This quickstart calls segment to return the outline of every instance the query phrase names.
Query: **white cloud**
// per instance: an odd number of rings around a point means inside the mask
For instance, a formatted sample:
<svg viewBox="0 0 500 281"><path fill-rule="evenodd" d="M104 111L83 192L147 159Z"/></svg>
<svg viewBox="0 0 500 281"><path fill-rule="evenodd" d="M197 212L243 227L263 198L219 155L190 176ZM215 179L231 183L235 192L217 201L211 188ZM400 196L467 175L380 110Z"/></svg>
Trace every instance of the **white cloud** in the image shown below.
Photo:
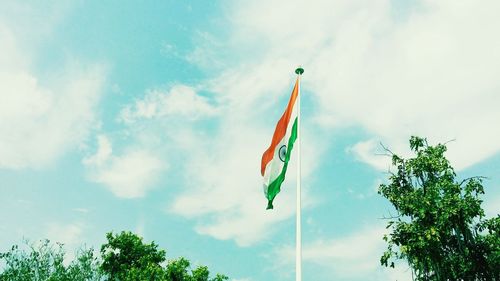
<svg viewBox="0 0 500 281"><path fill-rule="evenodd" d="M208 99L198 94L194 88L183 85L175 85L167 92L158 90L154 90L147 92L144 98L136 101L134 105L125 107L120 114L120 119L127 123L131 123L138 120L143 119L174 117L181 117L193 120L208 116L213 116L216 112L215 107L210 104Z"/></svg>
<svg viewBox="0 0 500 281"><path fill-rule="evenodd" d="M137 222L134 233L141 237L145 237L145 234L146 224L145 220L142 216Z"/></svg>
<svg viewBox="0 0 500 281"><path fill-rule="evenodd" d="M371 140L352 146L351 151L361 160L383 168L370 154L377 138L397 153L406 146L410 134L429 136L431 141L446 141L456 137L458 141L449 145L456 151L466 153L450 155L460 168L470 165L496 152L500 147L500 133L488 128L492 121L500 120L497 110L498 96L494 94L500 85L494 74L499 62L496 47L500 40L487 35L495 33L491 25L498 20L491 7L499 4L492 2L480 6L471 1L434 3L424 1L405 18L394 17L390 0L362 1L318 1L314 3L258 0L249 2L233 2L227 9L231 25L229 38L222 38L228 47L221 51L216 37L204 35L206 51L195 50L190 58L202 67L207 67L207 60L197 61L199 57L210 56L209 60L226 67L219 75L194 87L176 86L169 91L149 91L143 98L128 106L121 113L120 118L128 125L154 119L177 124L168 136L178 147L188 152L184 158L186 188L169 207L168 211L196 220L196 231L221 239L233 239L240 245L250 245L270 235L269 227L294 216L293 204L282 204L279 200L294 202L292 166L283 192L278 196L277 208L272 215L265 211L258 165L271 133L269 123L279 118L282 108L276 106L293 83L288 75L298 63L304 64L303 89L306 97L317 109L304 118L303 164L305 177L321 162L320 155L330 140L317 137L314 121L327 129L354 126L360 126L372 135ZM211 136L205 130L182 128L182 122L200 119L211 115L217 128ZM195 92L202 88L213 94L214 104ZM234 60L233 53L246 55L248 60ZM257 45L260 52L246 52L248 47ZM280 10L280 13L262 13L263 10ZM464 109L463 114L457 114L457 109ZM479 151L471 151L474 146L480 147Z"/></svg>
<svg viewBox="0 0 500 281"><path fill-rule="evenodd" d="M83 232L85 228L84 224L79 222L75 223L67 224L56 223L55 222L47 224L46 236L51 242L56 243L62 243L66 252L66 257L64 261L67 265L74 259L76 255L76 251L83 246L84 240Z"/></svg>
<svg viewBox="0 0 500 281"><path fill-rule="evenodd" d="M195 154L189 155L188 170L186 175L188 190L176 198L171 211L185 217L198 219L196 230L200 233L210 235L218 239L228 240L233 239L240 245L250 245L272 233L267 226L284 220L294 213L294 204L285 204L286 201L295 202L291 192L283 192L278 197L275 204L275 211L265 211L266 203L262 190L262 183L259 172L260 150L259 144L262 140L262 133L252 128L246 128L246 134L240 134L241 130L233 128L230 133L225 129L223 136L215 136L215 141L202 145L208 149ZM293 185L288 186L285 188L293 188Z"/></svg>
<svg viewBox="0 0 500 281"><path fill-rule="evenodd" d="M365 274L376 269L378 265L377 255L380 255L382 247L381 238L385 232L385 228L376 227L363 230L356 234L338 239L326 240L318 240L304 245L302 254L304 262L309 262L335 268L336 272L342 275L348 275ZM287 246L279 250L279 255L282 260L287 260L291 264L295 259L295 247Z"/></svg>
<svg viewBox="0 0 500 281"><path fill-rule="evenodd" d="M51 241L65 244L67 247L76 246L81 242L81 237L83 229L83 224L79 223L76 223L65 225L57 223L50 223L47 228L47 236Z"/></svg>
<svg viewBox="0 0 500 281"><path fill-rule="evenodd" d="M97 138L98 142L98 148L97 153L93 155L86 158L84 158L83 163L86 165L92 165L100 167L101 166L105 164L112 155L112 147L111 143L107 137L103 135L99 135Z"/></svg>
<svg viewBox="0 0 500 281"><path fill-rule="evenodd" d="M296 155L292 156L286 180L280 193L275 200L275 210L265 211L267 203L262 190L262 179L260 173L260 164L261 156L272 136L272 127L277 119L267 119L268 129L264 130L261 126L256 126L256 115L262 114L262 109L254 106L252 98L246 97L245 92L235 91L241 86L240 82L226 85L225 92L230 100L225 103L224 119L219 124L220 130L209 138L199 138L192 134L191 140L182 142L192 145L186 158L187 162L186 179L187 190L176 198L168 211L196 220L196 229L198 233L224 240L234 240L239 246L248 246L268 237L279 228L279 223L288 219L295 214ZM320 140L315 141L310 130L304 130L303 136L311 141L302 147L302 176L305 183L317 165L323 146ZM303 207L310 207L314 202L308 190L309 185L303 184ZM242 99L236 99L234 95L240 95ZM256 97L262 93L255 92Z"/></svg>
<svg viewBox="0 0 500 281"><path fill-rule="evenodd" d="M90 212L90 210L86 208L73 208L72 211L77 212L84 214L86 214Z"/></svg>
<svg viewBox="0 0 500 281"><path fill-rule="evenodd" d="M95 154L85 158L82 162L90 169L90 180L103 184L117 196L123 198L130 198L143 197L158 181L160 175L168 169L167 154L173 159L184 150L189 151L197 150L198 140L192 141L192 138L204 138L198 134L193 134L194 130L189 129L199 120L217 115L217 107L212 104L210 100L197 92L196 88L177 84L166 91L162 90L147 90L142 98L136 100L132 103L123 107L117 119L125 124L125 129L121 132L131 144L124 146L124 152L118 154L114 153L110 139L105 136L98 136L98 148Z"/></svg>
<svg viewBox="0 0 500 281"><path fill-rule="evenodd" d="M116 196L126 198L141 197L145 195L146 190L150 189L157 180L159 174L164 168L161 160L155 157L155 155L146 151L139 150L128 152L122 156L119 156L113 159L109 168L105 169L99 171L95 178L95 181L107 185Z"/></svg>
<svg viewBox="0 0 500 281"><path fill-rule="evenodd" d="M498 195L493 197L492 197L487 200L484 201L484 209L486 217L489 218L494 217L500 214L500 207L499 209L500 203L500 195Z"/></svg>
<svg viewBox="0 0 500 281"><path fill-rule="evenodd" d="M403 264L398 264L396 269L385 269L381 267L379 260L385 246L382 237L387 231L385 228L377 226L370 226L359 230L349 235L343 237L332 239L320 239L307 243L302 246L302 258L304 264L312 264L326 270L331 274L333 270L337 276L344 278L353 278L366 276L370 276L370 280L398 280L411 280L411 272L406 270ZM284 246L275 250L278 258L275 256L273 260L278 261L275 265L279 268L294 264L295 260L295 246Z"/></svg>
<svg viewBox="0 0 500 281"><path fill-rule="evenodd" d="M0 168L17 169L27 167L42 167L53 162L66 151L76 148L87 136L96 123L96 107L100 98L105 74L103 66L99 65L85 65L76 61L67 62L66 67L45 76L57 76L57 79L40 79L31 69L30 63L31 59L30 54L23 51L14 32L0 20L0 44L2 48L0 55Z"/></svg>
<svg viewBox="0 0 500 281"><path fill-rule="evenodd" d="M385 154L389 153L381 150L381 144L372 139L372 140L365 141L359 142L352 146L347 148L346 152L354 154L358 161L364 162L372 166L377 169L383 171L388 171L391 165L391 157Z"/></svg>
<svg viewBox="0 0 500 281"><path fill-rule="evenodd" d="M310 174L321 161L321 155L330 140L318 137L316 123L326 129L359 126L372 135L368 141L355 144L349 149L360 160L385 170L390 160L382 156L375 159L372 154L378 139L396 153L406 152L408 137L413 134L428 136L431 142L443 142L455 138L457 142L450 144L450 157L459 169L474 164L500 150L500 133L489 128L494 120L500 121L499 96L494 94L500 87L495 70L500 64L497 48L500 40L489 35L494 33L493 24L500 21L491 8L499 4L492 1L480 6L472 1L435 3L428 1L419 2L417 8L409 8L407 17L395 15L390 0L364 1L317 1L313 4L297 1L258 1L234 2L227 8L231 34L224 40L226 48L221 53L216 37L202 33L199 37L205 50L196 49L190 58L206 57L224 67L219 75L192 88L202 88L212 93L217 106L217 130L210 137L203 132L182 129L179 136L171 136L186 152L186 190L169 206L169 211L196 220L196 231L221 239L233 239L240 245L249 245L270 236L269 227L294 216L293 205L276 203L277 208L271 216L264 209L258 165L270 133L261 128L268 128L270 120L277 120L282 109L276 106L293 83L287 74L302 62L306 70L303 80L304 97L317 109L304 118L303 165ZM157 118L168 120L177 116L191 116L195 98L180 104L187 105L188 113L167 106L168 94L150 92L142 99L122 112L122 120ZM277 199L293 203L294 170L291 166L284 192ZM258 46L259 53L249 50L246 46ZM262 13L263 10L280 10L280 13ZM200 67L207 67L206 60L198 61ZM233 59L244 53L247 59Z"/></svg>
<svg viewBox="0 0 500 281"><path fill-rule="evenodd" d="M0 21L8 27L21 43L23 50L30 52L36 52L39 43L43 41L53 33L54 27L61 23L68 15L70 11L76 7L79 3L58 0L45 3L37 2L31 2L11 0L4 0L0 2ZM19 18L25 19L20 22Z"/></svg>
<svg viewBox="0 0 500 281"><path fill-rule="evenodd" d="M461 169L479 162L500 151L500 132L490 128L500 121L500 97L497 93L500 89L500 82L497 78L497 70L500 66L500 37L493 35L500 24L500 19L494 12L500 8L500 3L490 0L477 5L476 1L421 1L408 8L407 16L398 15L390 0L364 1L316 1L312 4L298 1L258 1L236 2L229 8L229 18L233 23L231 37L223 39L232 44L234 54L246 48L237 46L259 45L260 56L249 56L248 64L261 66L281 62L274 68L252 67L234 68L240 72L241 84L249 82L257 70L263 79L255 83L260 87L272 89L276 72L282 72L282 65L287 65L285 72L301 62L305 67L304 86L319 109L314 119L322 125L347 126L361 126L396 152L401 148L407 147L408 136L415 134L429 137L431 143L458 139L450 145L449 157L457 168ZM281 13L262 13L263 10L279 10Z"/></svg>
<svg viewBox="0 0 500 281"><path fill-rule="evenodd" d="M145 93L144 97L125 107L119 117L143 147L155 147L161 142L162 151L156 154L161 158L167 151L172 158L178 157L182 164L175 166L181 171L185 189L169 204L167 211L196 221L195 229L198 233L225 240L233 240L240 245L247 246L267 237L272 233L269 229L278 229L279 223L293 216L295 208L295 176L296 164L293 159L284 190L276 200L276 209L272 211L264 211L267 203L262 190L262 180L260 174L260 158L272 135L273 126L279 117L276 113L283 110L284 105L276 109L276 100L270 101L269 94L278 97L288 96L294 84L287 76L275 75L279 82L272 88L261 87L259 81L264 78L257 73L248 79L241 79L241 73L226 72L223 76L192 87L180 85L173 86L169 91L150 91ZM319 139L315 141L311 130L305 129L302 135L313 140L303 146L303 177L309 176L318 163L316 158L321 153L324 146ZM93 156L87 158L84 163L91 164L99 162L112 149L101 149ZM304 207L311 206L312 200L304 185ZM203 89L212 94L211 100L199 95L196 89ZM211 122L209 127L198 126L195 121ZM264 66L269 69L277 68L276 62ZM272 110L273 118L263 118ZM156 140L141 140L154 135ZM106 141L99 140L103 147L107 147ZM264 119L266 129L260 125ZM248 88L252 88L252 94L248 94Z"/></svg>
<svg viewBox="0 0 500 281"><path fill-rule="evenodd" d="M158 90L151 90L146 92L143 98L136 100L132 103L123 107L117 119L123 122L125 129L119 133L126 137L129 144L122 146L118 146L119 153L114 152L110 139L104 135L97 136L98 146L96 153L83 159L83 164L89 169L89 179L105 186L115 195L122 198L133 198L142 197L158 183L160 175L168 169L167 154L173 158L184 150L191 151L197 149L198 141L191 141L192 137L200 138L199 134L195 135L190 128L200 119L217 115L217 108L205 97L199 94L195 88L179 84L175 84L168 91Z"/></svg>
<svg viewBox="0 0 500 281"><path fill-rule="evenodd" d="M112 149L110 141L104 136L98 136L98 148L95 154L84 159L83 162L90 170L90 179L95 182L103 184L118 197L125 198L132 198L143 197L157 182L162 171L168 168L166 162L150 151L140 148L130 148L121 155L117 156L112 155Z"/></svg>

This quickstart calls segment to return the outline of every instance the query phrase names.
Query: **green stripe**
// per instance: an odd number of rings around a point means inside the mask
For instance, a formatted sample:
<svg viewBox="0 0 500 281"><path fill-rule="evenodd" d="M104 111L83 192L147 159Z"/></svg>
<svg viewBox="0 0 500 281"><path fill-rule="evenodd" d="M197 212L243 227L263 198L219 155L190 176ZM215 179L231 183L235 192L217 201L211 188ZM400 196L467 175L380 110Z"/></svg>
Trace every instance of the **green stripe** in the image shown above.
<svg viewBox="0 0 500 281"><path fill-rule="evenodd" d="M275 197L280 191L281 185L285 179L285 176L287 169L288 164L295 140L297 139L297 130L298 118L295 118L290 138L289 137L287 148L287 152L286 154L283 168L280 174L268 187L267 194L268 204L267 209L273 209L272 203Z"/></svg>

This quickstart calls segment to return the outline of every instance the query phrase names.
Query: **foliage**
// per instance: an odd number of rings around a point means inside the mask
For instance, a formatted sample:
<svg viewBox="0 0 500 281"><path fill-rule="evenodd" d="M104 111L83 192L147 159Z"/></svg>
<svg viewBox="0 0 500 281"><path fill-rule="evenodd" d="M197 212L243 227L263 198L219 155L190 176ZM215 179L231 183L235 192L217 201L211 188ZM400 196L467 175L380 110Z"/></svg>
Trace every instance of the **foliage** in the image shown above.
<svg viewBox="0 0 500 281"><path fill-rule="evenodd" d="M158 250L158 245L153 242L149 244L144 244L141 238L130 232L121 232L121 234L113 235L113 233L106 233L107 243L101 246L101 252L102 260L101 269L109 278L109 280L126 280L127 275L142 275L147 273L151 278L151 280L160 280L162 273L161 263L165 261L165 250Z"/></svg>
<svg viewBox="0 0 500 281"><path fill-rule="evenodd" d="M401 259L406 260L414 272L416 280L500 280L500 216L486 220L479 196L484 193L481 177L473 177L458 182L454 170L444 155L447 146L441 144L430 146L425 139L411 136L410 147L417 157L404 159L392 153L392 163L397 169L396 173L391 173L388 184L380 184L379 193L389 200L398 212L397 216L390 219L386 227L392 232L383 239L389 244L381 259L381 265L394 267L394 260Z"/></svg>
<svg viewBox="0 0 500 281"><path fill-rule="evenodd" d="M26 241L26 245L27 251L17 245L12 246L9 252L0 253L0 260L4 261L6 269L0 273L0 281L20 281L33 280L62 281L69 281L100 280L100 276L97 265L97 260L93 253L93 249L81 250L77 254L76 259L67 266L63 263L65 254L61 244L54 245L48 240L44 240L37 244L30 244Z"/></svg>
<svg viewBox="0 0 500 281"><path fill-rule="evenodd" d="M169 262L167 268L166 267L167 280L176 281L181 281L188 280L190 279L188 271L189 265L190 267L190 262L183 258L179 258L181 259L174 260Z"/></svg>
<svg viewBox="0 0 500 281"><path fill-rule="evenodd" d="M228 277L218 274L213 278L209 278L210 273L207 266L199 266L193 270L189 274L190 262L184 258L180 258L175 260L170 261L166 267L166 271L167 275L165 280L170 281L221 281L228 280Z"/></svg>
<svg viewBox="0 0 500 281"><path fill-rule="evenodd" d="M52 244L49 240L44 240L37 244L25 243L25 247L14 246L8 251L0 254L0 265L4 265L0 270L0 281L25 281L30 280L43 281L138 281L146 280L157 281L226 281L228 277L218 274L210 279L210 273L207 266L199 266L191 271L189 261L183 257L167 262L165 251L160 249L156 243L152 242L148 244L144 243L142 238L130 232L123 232L119 234L107 233L107 241L101 248L101 257L95 257L93 249L82 250L78 251L76 258L66 266L64 260L65 255L62 244Z"/></svg>

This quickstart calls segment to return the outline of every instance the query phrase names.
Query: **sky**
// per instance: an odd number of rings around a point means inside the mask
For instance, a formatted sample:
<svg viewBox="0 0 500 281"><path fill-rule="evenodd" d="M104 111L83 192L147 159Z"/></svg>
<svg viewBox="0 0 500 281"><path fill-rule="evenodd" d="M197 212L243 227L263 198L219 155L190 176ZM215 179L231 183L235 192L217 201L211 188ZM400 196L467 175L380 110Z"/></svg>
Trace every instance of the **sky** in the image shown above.
<svg viewBox="0 0 500 281"><path fill-rule="evenodd" d="M232 281L294 280L296 154L292 156L287 178L271 212L267 211L260 172L260 157L270 142L275 125L287 103L295 78L294 69L300 65L306 70L302 78L301 163L302 170L303 280L411 280L411 272L403 262L393 269L381 268L379 260L384 248L385 219L393 209L376 191L391 170L389 158L380 155L382 143L396 153L409 157L408 140L411 135L425 136L431 144L448 142L447 156L461 178L475 175L486 176L483 208L489 218L500 213L500 118L500 49L498 1L448 0L299 1L281 0L225 1L180 0L150 1L26 1L0 0L0 252L26 238L34 241L45 238L64 243L70 256L82 245L98 248L105 240L105 232L130 230L166 249L169 260L182 256L231 277Z"/></svg>

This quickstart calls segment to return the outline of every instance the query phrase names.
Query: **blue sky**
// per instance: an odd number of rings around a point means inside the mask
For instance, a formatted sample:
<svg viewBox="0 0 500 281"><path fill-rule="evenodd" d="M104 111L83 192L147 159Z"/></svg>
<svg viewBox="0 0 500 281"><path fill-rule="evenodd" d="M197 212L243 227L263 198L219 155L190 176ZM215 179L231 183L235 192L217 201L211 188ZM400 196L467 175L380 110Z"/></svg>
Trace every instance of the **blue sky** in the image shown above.
<svg viewBox="0 0 500 281"><path fill-rule="evenodd" d="M450 141L448 155L460 176L486 175L484 205L488 216L497 215L500 204L500 131L495 127L500 120L500 83L498 79L500 38L496 36L500 21L495 12L500 8L498 1L413 1L281 1L126 1L46 1L3 1L0 5L0 252L26 237L32 240L47 238L65 243L70 250L85 244L95 247L103 243L106 231L132 230L166 248L169 259L184 256L196 263L208 265L214 272L223 272L236 281L294 280L295 182L296 156L292 156L288 177L275 202L275 210L266 212L260 173L260 158L270 141L275 124L284 109L293 84L295 67L300 64L305 68L302 84L302 155L304 280L410 280L410 273L403 264L396 271L380 268L378 261L383 249L384 219L392 207L375 192L378 185L386 179L390 160L379 155L381 142L402 155L408 155L407 142L410 135L426 136L431 143Z"/></svg>

